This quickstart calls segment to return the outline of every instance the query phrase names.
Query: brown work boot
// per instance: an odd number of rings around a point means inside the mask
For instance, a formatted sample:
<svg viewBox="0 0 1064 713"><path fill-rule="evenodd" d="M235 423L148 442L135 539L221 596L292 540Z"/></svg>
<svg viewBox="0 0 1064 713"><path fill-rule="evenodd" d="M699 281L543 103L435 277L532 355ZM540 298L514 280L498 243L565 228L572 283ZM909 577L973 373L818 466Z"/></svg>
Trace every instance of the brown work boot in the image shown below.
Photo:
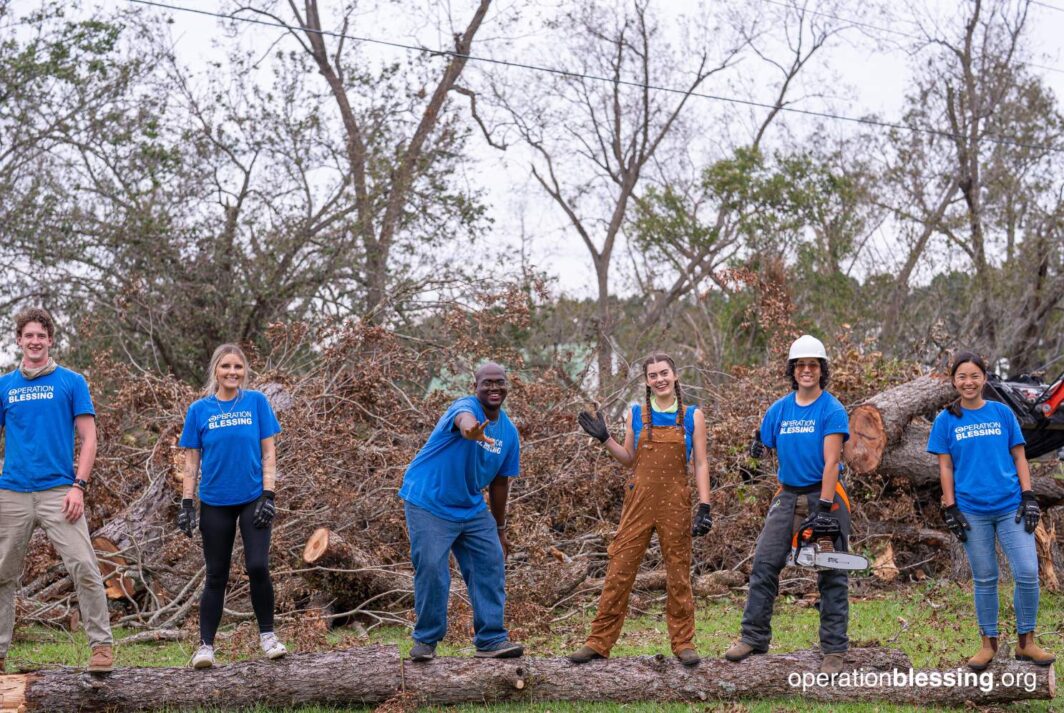
<svg viewBox="0 0 1064 713"><path fill-rule="evenodd" d="M103 644L92 647L91 654L87 670L94 673L105 673L113 670L114 657L112 646Z"/></svg>
<svg viewBox="0 0 1064 713"><path fill-rule="evenodd" d="M697 652L694 648L684 648L674 654L685 667L692 667L698 665L701 659Z"/></svg>
<svg viewBox="0 0 1064 713"><path fill-rule="evenodd" d="M979 651L972 657L968 660L967 664L973 671L983 671L988 667L995 655L998 649L998 637L994 637L982 636L982 645Z"/></svg>
<svg viewBox="0 0 1064 713"><path fill-rule="evenodd" d="M1035 641L1034 632L1018 635L1018 644L1015 650L1015 658L1020 661L1028 661L1040 666L1047 666L1051 664L1055 661L1055 655L1051 654L1040 648Z"/></svg>
<svg viewBox="0 0 1064 713"><path fill-rule="evenodd" d="M605 657L586 644L576 651L568 655L568 659L573 663L578 664L583 664L598 659L604 659Z"/></svg>
<svg viewBox="0 0 1064 713"><path fill-rule="evenodd" d="M820 673L829 674L836 674L842 672L844 665L844 655L839 653L824 654L820 669Z"/></svg>
<svg viewBox="0 0 1064 713"><path fill-rule="evenodd" d="M739 662L752 655L760 654L764 654L766 651L760 651L755 649L750 645L740 640L734 644L726 651L724 655L727 660L734 662Z"/></svg>

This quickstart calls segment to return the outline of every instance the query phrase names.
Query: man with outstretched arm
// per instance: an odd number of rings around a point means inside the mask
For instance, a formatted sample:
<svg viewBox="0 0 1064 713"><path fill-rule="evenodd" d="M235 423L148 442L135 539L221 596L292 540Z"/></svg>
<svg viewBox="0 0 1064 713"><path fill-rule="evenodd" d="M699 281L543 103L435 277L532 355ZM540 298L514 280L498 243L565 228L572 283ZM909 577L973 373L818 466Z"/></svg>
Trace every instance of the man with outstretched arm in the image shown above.
<svg viewBox="0 0 1064 713"><path fill-rule="evenodd" d="M94 408L86 381L82 375L57 365L48 353L54 342L54 321L44 309L30 308L16 315L16 342L23 355L19 368L0 377L0 428L6 435L3 469L0 478L0 672L4 672L4 660L11 641L15 617L15 593L34 526L39 523L60 555L76 589L83 624L92 650L87 671L104 673L113 669L113 654L107 602L96 556L92 546L84 511L84 500L96 453L97 439ZM81 445L75 470L74 462L74 433Z"/></svg>
<svg viewBox="0 0 1064 713"><path fill-rule="evenodd" d="M473 613L475 656L483 658L509 658L523 655L523 645L510 641L504 623L505 593L505 562L509 549L505 529L509 479L519 474L519 432L501 407L509 391L505 370L497 363L487 362L475 372L475 395L456 399L437 423L429 439L407 468L399 495L404 500L414 574L416 622L410 659L423 662L435 657L435 646L446 634L450 581L449 554L453 552L468 590ZM488 492L488 504L482 495L485 487Z"/></svg>

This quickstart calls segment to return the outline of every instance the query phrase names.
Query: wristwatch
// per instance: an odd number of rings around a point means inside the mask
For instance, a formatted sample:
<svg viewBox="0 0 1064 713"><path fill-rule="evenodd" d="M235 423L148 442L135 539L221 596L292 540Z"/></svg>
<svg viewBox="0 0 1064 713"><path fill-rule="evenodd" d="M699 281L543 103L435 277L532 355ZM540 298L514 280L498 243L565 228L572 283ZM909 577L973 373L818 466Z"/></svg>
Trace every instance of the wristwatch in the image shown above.
<svg viewBox="0 0 1064 713"><path fill-rule="evenodd" d="M78 478L73 481L73 486L78 488L82 490L83 492L87 492L88 486L88 482L82 479Z"/></svg>

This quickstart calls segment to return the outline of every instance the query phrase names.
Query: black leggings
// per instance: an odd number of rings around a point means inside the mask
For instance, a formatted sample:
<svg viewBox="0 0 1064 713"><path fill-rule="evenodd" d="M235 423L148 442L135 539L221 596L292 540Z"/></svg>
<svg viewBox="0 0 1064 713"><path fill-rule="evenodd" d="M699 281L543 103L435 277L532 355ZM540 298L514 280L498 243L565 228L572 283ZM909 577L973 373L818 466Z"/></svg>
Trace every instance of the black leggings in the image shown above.
<svg viewBox="0 0 1064 713"><path fill-rule="evenodd" d="M206 568L205 583L200 602L200 634L202 643L213 645L214 638L222 617L225 591L229 576L231 559L238 521L244 546L245 566L250 582L251 601L261 633L273 631L274 594L268 567L271 527L257 529L252 523L257 500L244 505L226 506L212 506L201 502L200 524Z"/></svg>

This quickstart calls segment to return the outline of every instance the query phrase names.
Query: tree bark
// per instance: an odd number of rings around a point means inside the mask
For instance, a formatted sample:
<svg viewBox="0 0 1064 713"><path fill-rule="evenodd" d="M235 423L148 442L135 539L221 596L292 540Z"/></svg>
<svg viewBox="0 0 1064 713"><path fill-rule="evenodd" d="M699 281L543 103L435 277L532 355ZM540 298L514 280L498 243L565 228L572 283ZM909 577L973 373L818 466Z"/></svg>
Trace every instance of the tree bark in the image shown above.
<svg viewBox="0 0 1064 713"><path fill-rule="evenodd" d="M145 711L163 708L174 710L218 706L227 707L375 704L401 695L421 705L547 701L691 701L749 699L799 695L814 702L879 701L902 703L988 704L1028 699L1051 699L1055 694L1055 670L1017 662L995 663L991 668L1000 683L1003 674L1031 676L1034 685L979 687L980 680L973 674L955 686L927 687L872 681L872 685L813 685L803 690L795 675L816 676L822 656L815 650L756 656L738 664L709 658L696 667L686 669L670 656L624 657L577 666L562 658L532 658L501 660L441 657L424 664L401 660L397 646L374 646L311 654L295 654L277 662L253 661L198 671L185 668L125 668L97 677L69 667L0 677L3 709L60 713L66 711ZM899 650L851 649L846 655L846 672L908 677L912 664ZM968 670L920 670L923 675L965 674Z"/></svg>
<svg viewBox="0 0 1064 713"><path fill-rule="evenodd" d="M314 568L303 573L304 578L317 590L333 601L333 608L339 611L346 611L359 607L372 600L378 608L407 596L412 589L412 581L409 574L382 568L376 558L348 543L338 534L326 528L319 528L308 538L303 555L303 561Z"/></svg>
<svg viewBox="0 0 1064 713"><path fill-rule="evenodd" d="M879 466L886 451L900 439L905 428L916 415L940 409L955 396L955 391L949 381L935 376L923 376L874 395L851 410L849 423L851 436L845 444L844 455L846 463L858 474L870 473Z"/></svg>

